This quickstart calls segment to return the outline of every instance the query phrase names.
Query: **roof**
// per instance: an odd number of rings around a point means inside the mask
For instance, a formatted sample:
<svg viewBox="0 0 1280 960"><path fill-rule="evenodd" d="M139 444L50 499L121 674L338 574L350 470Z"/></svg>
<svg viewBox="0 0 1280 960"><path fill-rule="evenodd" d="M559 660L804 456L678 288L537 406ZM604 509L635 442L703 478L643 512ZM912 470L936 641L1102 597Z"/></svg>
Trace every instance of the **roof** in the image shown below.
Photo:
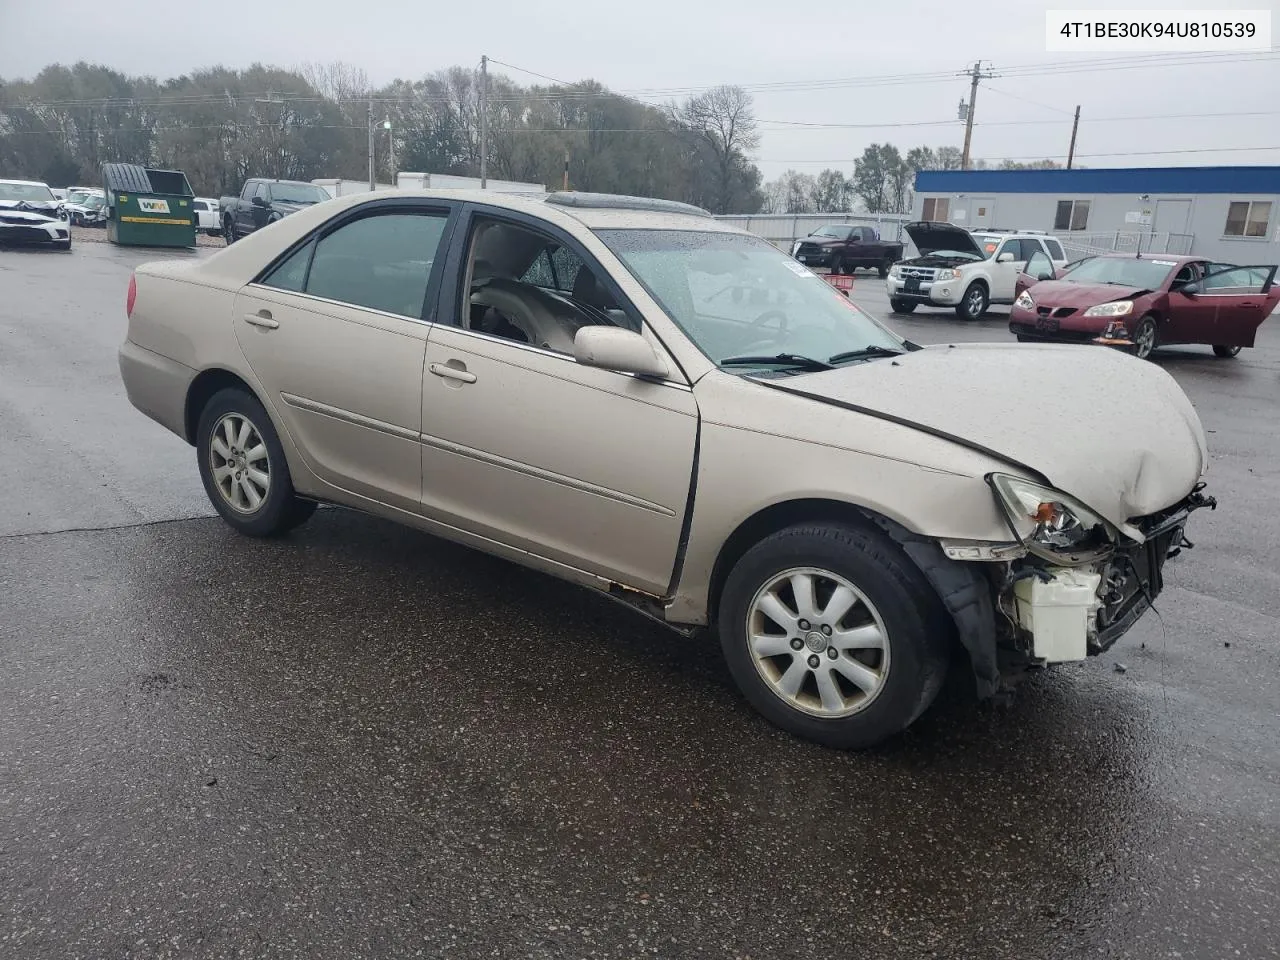
<svg viewBox="0 0 1280 960"><path fill-rule="evenodd" d="M962 193L979 194L1017 193L1080 194L1187 194L1280 195L1280 166L1167 167L1147 168L1012 170L922 171L916 175L915 192L922 194Z"/></svg>
<svg viewBox="0 0 1280 960"><path fill-rule="evenodd" d="M185 175L180 171L149 169L136 164L122 163L105 163L102 168L104 182L108 188L116 192L149 193L183 196L191 196L193 192L188 185Z"/></svg>
<svg viewBox="0 0 1280 960"><path fill-rule="evenodd" d="M41 181L36 181L9 179L0 179L0 183L13 185L34 186L48 187L46 183Z"/></svg>

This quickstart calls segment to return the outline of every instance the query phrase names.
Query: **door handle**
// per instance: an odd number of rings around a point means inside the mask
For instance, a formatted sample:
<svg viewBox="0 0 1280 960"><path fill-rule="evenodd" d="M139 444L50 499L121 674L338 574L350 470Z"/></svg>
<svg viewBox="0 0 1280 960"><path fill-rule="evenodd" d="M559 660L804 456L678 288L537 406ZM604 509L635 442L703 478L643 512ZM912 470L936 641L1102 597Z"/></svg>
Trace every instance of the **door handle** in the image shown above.
<svg viewBox="0 0 1280 960"><path fill-rule="evenodd" d="M433 363L428 367L431 373L442 378L455 380L464 383L474 383L477 379L475 374L468 372L465 368L457 367L447 364Z"/></svg>
<svg viewBox="0 0 1280 960"><path fill-rule="evenodd" d="M1246 308L1255 308L1259 306L1259 304L1252 302L1242 302L1239 307Z"/></svg>
<svg viewBox="0 0 1280 960"><path fill-rule="evenodd" d="M263 310L253 314L246 314L243 319L249 324L267 329L277 329L279 326L279 322L274 320L269 311Z"/></svg>

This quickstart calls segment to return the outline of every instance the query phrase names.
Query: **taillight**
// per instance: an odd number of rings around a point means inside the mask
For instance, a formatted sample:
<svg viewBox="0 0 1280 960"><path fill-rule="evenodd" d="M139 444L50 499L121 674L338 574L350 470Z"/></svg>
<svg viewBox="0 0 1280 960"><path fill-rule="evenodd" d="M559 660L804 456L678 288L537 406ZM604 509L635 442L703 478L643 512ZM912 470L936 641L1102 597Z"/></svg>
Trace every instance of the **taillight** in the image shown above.
<svg viewBox="0 0 1280 960"><path fill-rule="evenodd" d="M131 275L127 295L126 309L127 317L131 317L134 308L136 297L136 276Z"/></svg>

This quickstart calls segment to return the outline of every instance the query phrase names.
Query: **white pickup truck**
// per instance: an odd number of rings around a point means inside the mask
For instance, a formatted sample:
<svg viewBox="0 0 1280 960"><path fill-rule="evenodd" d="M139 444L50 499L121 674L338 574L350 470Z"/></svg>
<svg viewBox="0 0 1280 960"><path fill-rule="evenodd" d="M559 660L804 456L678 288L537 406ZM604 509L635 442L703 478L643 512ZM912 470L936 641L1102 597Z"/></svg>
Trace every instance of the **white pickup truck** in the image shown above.
<svg viewBox="0 0 1280 960"><path fill-rule="evenodd" d="M924 221L909 224L904 228L921 256L899 262L893 266L886 281L891 307L895 313L910 313L919 305L954 308L960 319L978 320L992 304L1011 304L1016 297L1015 286L1019 273L1035 253L1044 253L1057 269L1067 263L1066 255L1059 240L1042 232L1024 231L970 231L949 223Z"/></svg>

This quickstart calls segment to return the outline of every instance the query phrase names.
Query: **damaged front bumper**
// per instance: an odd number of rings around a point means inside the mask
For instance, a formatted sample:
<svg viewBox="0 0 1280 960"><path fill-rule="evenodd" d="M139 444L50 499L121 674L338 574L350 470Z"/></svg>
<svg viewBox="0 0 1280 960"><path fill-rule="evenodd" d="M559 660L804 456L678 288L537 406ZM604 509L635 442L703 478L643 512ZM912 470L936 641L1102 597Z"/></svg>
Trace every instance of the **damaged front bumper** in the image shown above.
<svg viewBox="0 0 1280 960"><path fill-rule="evenodd" d="M1191 513L1202 508L1216 509L1216 500L1203 494L1201 483L1186 499L1163 511L1131 522L1142 535L1142 542L1130 540L1117 545L1111 553L1083 565L1057 566L1030 555L1008 563L1004 580L999 586L996 605L1006 622L1001 645L1019 652L1031 665L1081 660L1109 649L1154 603L1164 587L1163 571L1165 562L1193 544L1185 538L1185 526Z"/></svg>

